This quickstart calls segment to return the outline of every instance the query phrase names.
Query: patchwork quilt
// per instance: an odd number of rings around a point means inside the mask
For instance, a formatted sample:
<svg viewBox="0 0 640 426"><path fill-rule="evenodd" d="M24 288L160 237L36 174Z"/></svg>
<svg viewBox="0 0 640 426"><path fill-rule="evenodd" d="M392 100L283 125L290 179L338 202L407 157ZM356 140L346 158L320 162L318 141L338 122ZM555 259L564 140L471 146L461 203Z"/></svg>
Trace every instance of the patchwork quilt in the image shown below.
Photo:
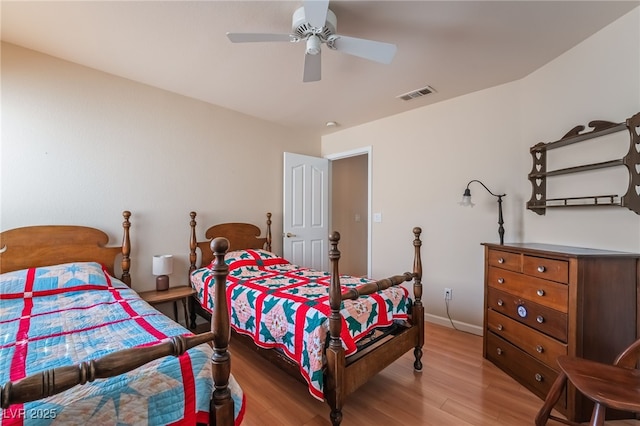
<svg viewBox="0 0 640 426"><path fill-rule="evenodd" d="M309 385L309 391L316 398L323 400L323 356L325 343L328 333L330 273L297 266L270 252L263 250L242 250L226 253L225 262L229 268L226 291L231 313L231 325L237 332L251 336L257 345L264 348L278 348L299 365L301 373ZM342 322L341 337L347 356L357 351L356 342L366 336L373 330L408 318L409 302L407 288L396 286L374 294L343 302L341 308ZM214 308L214 282L211 264L192 272L191 281L204 308L211 312ZM341 276L340 281L344 290L372 281L365 278Z"/></svg>
<svg viewBox="0 0 640 426"><path fill-rule="evenodd" d="M94 263L73 263L11 272L0 275L0 385L47 369L75 364L97 358L125 348L157 344L171 337L191 333L144 302L135 292L120 281L108 275L101 265ZM179 357L170 356L149 363L131 372L107 379L99 379L51 397L30 403L16 404L0 412L0 425L46 425L53 424L76 425L192 425L198 422L207 423L210 397L213 389L211 374L211 347L203 343ZM236 425L240 423L244 410L244 395L232 376L230 383L235 406Z"/></svg>

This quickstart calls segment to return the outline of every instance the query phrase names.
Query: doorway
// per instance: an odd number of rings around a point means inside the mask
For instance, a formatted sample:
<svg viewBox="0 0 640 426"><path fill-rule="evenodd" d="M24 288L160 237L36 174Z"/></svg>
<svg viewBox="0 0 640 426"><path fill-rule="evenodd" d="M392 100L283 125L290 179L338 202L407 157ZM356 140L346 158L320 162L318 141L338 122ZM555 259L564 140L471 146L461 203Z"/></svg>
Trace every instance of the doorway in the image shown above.
<svg viewBox="0 0 640 426"><path fill-rule="evenodd" d="M331 230L339 231L341 236L339 246L341 254L340 265L340 273L355 276L369 277L371 273L370 259L371 253L370 241L371 235L371 194L370 175L371 151L370 147L359 150L336 154L326 157L330 160L331 168L331 200L330 204Z"/></svg>

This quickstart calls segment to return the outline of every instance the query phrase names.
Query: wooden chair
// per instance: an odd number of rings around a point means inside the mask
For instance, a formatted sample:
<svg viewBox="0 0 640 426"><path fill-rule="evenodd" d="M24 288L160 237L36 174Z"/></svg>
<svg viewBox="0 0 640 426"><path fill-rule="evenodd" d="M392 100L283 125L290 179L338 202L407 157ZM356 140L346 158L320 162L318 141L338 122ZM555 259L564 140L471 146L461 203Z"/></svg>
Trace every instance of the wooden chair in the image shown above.
<svg viewBox="0 0 640 426"><path fill-rule="evenodd" d="M560 370L560 374L550 389L543 405L535 418L535 425L540 426L546 425L549 418L570 425L577 425L579 424L551 415L551 411L559 399L568 380L584 395L595 403L590 423L592 426L604 424L606 407L634 413L640 413L640 371L637 366L640 358L640 339L634 342L619 355L612 365L605 364L580 358L567 356L560 356L557 360Z"/></svg>

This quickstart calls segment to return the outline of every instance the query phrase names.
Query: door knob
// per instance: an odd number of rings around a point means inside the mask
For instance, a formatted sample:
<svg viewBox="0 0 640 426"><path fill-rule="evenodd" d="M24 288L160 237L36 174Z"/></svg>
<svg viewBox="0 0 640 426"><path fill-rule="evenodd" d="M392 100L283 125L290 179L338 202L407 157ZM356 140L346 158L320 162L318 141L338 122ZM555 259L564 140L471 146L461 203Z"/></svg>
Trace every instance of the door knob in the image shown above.
<svg viewBox="0 0 640 426"><path fill-rule="evenodd" d="M296 237L296 234L294 234L287 232L285 235L286 238Z"/></svg>

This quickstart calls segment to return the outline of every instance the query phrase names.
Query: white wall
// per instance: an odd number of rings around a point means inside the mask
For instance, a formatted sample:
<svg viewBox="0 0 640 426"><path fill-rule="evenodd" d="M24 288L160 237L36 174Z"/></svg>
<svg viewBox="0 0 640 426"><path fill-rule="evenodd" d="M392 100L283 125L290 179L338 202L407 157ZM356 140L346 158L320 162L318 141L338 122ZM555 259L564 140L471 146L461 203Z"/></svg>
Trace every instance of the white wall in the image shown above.
<svg viewBox="0 0 640 426"><path fill-rule="evenodd" d="M155 280L151 273L152 254L174 254L176 261L171 279L173 285L187 283L190 210L198 211L200 238L204 238L204 226L226 221L246 221L265 226L267 210L273 213L274 235L280 235L282 216L282 151L290 151L310 155L319 155L319 142L287 129L225 109L130 81L8 44L2 44L2 121L0 222L2 230L37 224L70 224L92 226L107 231L113 244L119 244L122 237L122 210L131 210L132 264L133 287L140 291L153 289ZM281 251L281 238L275 238L274 250Z"/></svg>
<svg viewBox="0 0 640 426"><path fill-rule="evenodd" d="M454 288L449 313L458 327L480 333L483 316L483 242L497 242L497 202L477 184L471 185L475 209L462 208L458 204L466 184L470 179L480 179L495 193L507 193L504 201L506 242L533 241L640 252L640 218L635 213L620 207L554 210L541 217L526 209L525 204L531 196L531 188L527 176L533 166L528 148L537 143L557 140L575 125L598 119L620 122L640 111L640 10L636 9L524 79L325 136L322 140L322 154L328 155L364 146L372 146L373 174L373 212L383 212L383 223L373 223L373 276L380 277L403 271L411 266L411 226L423 227L423 250L425 306L431 320L447 324L443 293L445 287ZM573 182L568 190L581 190L582 182Z"/></svg>
<svg viewBox="0 0 640 426"><path fill-rule="evenodd" d="M637 8L583 43L532 74L523 81L521 107L522 153L537 142L551 142L559 139L575 125L587 125L590 120L607 120L613 122L622 122L640 111L640 9ZM549 209L543 217L528 211L524 216L527 240L636 252L640 250L640 217L626 208L611 207L580 209ZM576 162L565 166L622 158L629 148L629 135L627 131L595 140L548 152L548 160ZM582 174L565 178L570 193L579 196L613 193L623 195L630 180L625 167ZM566 182L562 179L548 182L547 191L557 189ZM531 184L523 180L523 190L530 198ZM532 168L531 156L526 156L526 173Z"/></svg>

